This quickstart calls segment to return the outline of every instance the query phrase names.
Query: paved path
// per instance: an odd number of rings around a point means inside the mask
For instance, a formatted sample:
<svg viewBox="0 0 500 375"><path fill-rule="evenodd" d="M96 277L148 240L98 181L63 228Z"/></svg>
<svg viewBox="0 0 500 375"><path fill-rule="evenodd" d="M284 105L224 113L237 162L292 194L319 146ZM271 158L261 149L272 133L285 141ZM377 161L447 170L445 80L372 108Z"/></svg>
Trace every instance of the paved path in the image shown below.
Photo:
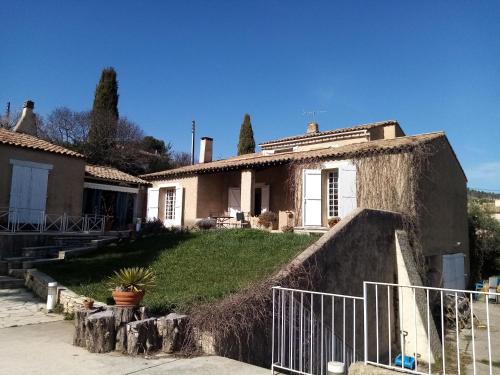
<svg viewBox="0 0 500 375"><path fill-rule="evenodd" d="M46 305L32 294L32 293L25 289L0 289L0 328L42 323L58 321L63 319L63 315L53 314L49 314L44 311Z"/></svg>

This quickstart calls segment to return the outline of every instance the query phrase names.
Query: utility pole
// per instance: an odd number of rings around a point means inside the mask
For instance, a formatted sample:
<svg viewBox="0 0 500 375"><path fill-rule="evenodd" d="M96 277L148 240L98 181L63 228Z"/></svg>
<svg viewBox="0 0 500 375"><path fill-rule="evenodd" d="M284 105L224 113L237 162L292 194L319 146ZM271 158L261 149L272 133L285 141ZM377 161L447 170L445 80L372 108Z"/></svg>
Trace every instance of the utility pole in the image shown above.
<svg viewBox="0 0 500 375"><path fill-rule="evenodd" d="M194 165L194 161L195 145L195 120L193 120L192 123L192 134L191 151L191 165Z"/></svg>

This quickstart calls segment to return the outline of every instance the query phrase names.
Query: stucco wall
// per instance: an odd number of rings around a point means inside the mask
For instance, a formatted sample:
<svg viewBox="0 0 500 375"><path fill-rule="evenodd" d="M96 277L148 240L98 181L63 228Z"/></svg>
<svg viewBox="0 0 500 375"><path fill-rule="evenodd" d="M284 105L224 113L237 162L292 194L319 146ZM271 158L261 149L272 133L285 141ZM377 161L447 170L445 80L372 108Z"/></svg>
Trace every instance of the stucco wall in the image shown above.
<svg viewBox="0 0 500 375"><path fill-rule="evenodd" d="M72 215L80 215L82 210L82 203L85 161L81 158L70 157L52 153L32 150L4 145L0 145L0 207L9 207L11 183L12 171L11 159L50 164L54 167L49 172L46 211L48 213L59 214L66 213Z"/></svg>
<svg viewBox="0 0 500 375"><path fill-rule="evenodd" d="M462 252L466 254L465 263L465 272L469 274L469 252L467 210L467 198L466 179L448 143L441 140L436 146L436 153L429 160L428 170L423 175L419 199L421 208L419 215L424 254L434 260L431 266L439 272L442 268L440 255ZM440 280L440 274L433 278L436 283Z"/></svg>

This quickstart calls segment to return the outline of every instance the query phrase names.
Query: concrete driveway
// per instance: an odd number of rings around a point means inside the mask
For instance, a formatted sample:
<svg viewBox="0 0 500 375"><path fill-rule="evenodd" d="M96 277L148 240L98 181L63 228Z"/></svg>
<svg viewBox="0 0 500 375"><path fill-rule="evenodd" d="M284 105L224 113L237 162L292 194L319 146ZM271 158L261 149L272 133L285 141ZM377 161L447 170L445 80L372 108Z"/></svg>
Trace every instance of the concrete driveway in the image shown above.
<svg viewBox="0 0 500 375"><path fill-rule="evenodd" d="M10 290L0 290L0 374L84 374L88 375L101 374L180 374L214 374L222 375L231 374L252 375L269 374L269 370L221 357L210 356L187 359L164 355L149 359L125 356L118 353L92 354L81 348L71 345L74 328L72 321L64 321L62 315L44 313L44 304L25 289L12 289Z"/></svg>
<svg viewBox="0 0 500 375"><path fill-rule="evenodd" d="M59 321L55 322L26 325L0 329L0 374L138 374L142 375L163 374L216 374L220 375L231 374L251 375L269 374L269 370L253 366L229 359L215 356L208 356L189 359L166 356L150 359L124 356L118 353L98 354L92 354L81 348L72 346L73 323L69 321Z"/></svg>

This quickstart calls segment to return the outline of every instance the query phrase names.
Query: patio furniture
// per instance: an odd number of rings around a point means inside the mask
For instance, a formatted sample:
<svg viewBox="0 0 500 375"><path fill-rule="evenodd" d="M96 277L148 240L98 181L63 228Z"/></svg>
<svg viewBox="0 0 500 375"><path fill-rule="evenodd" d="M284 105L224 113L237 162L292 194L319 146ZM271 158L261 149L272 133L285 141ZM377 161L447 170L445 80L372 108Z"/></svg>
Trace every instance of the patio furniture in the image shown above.
<svg viewBox="0 0 500 375"><path fill-rule="evenodd" d="M231 224L229 221L234 217L226 215L222 215L220 216L212 216L212 218L216 220L216 227L219 228L230 228Z"/></svg>
<svg viewBox="0 0 500 375"><path fill-rule="evenodd" d="M243 212L238 212L236 215L236 219L238 222L240 228L246 228L250 226L250 224L249 222L245 220L245 217Z"/></svg>

